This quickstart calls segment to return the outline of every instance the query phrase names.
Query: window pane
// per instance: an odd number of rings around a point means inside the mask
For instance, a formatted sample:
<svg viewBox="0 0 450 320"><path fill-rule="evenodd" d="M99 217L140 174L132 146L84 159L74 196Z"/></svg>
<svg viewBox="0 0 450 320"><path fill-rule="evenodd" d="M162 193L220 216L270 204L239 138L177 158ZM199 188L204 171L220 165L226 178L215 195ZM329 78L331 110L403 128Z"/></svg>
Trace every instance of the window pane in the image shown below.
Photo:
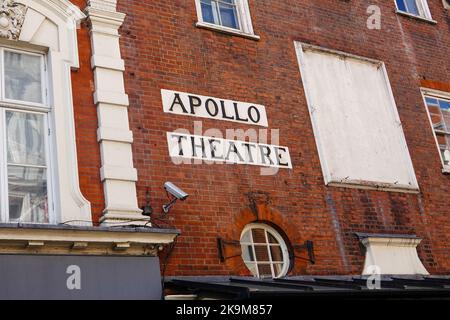
<svg viewBox="0 0 450 320"><path fill-rule="evenodd" d="M271 251L272 261L277 262L283 262L283 255L282 250L280 246L271 246L270 249Z"/></svg>
<svg viewBox="0 0 450 320"><path fill-rule="evenodd" d="M4 51L5 95L7 99L17 100L38 103L43 103L42 94L41 57L37 56L13 52Z"/></svg>
<svg viewBox="0 0 450 320"><path fill-rule="evenodd" d="M405 0L406 2L407 8L407 12L408 12L415 15L420 15L420 13L417 5L416 0Z"/></svg>
<svg viewBox="0 0 450 320"><path fill-rule="evenodd" d="M203 20L204 22L213 23L214 23L213 7L211 1L212 0L202 0L201 3L202 14Z"/></svg>
<svg viewBox="0 0 450 320"><path fill-rule="evenodd" d="M46 162L45 153L45 141L44 116L41 114L34 114L30 113L6 111L7 150L7 161L11 164L36 165L41 166L45 166Z"/></svg>
<svg viewBox="0 0 450 320"><path fill-rule="evenodd" d="M269 264L258 264L259 276L262 278L272 277L272 272L271 265Z"/></svg>
<svg viewBox="0 0 450 320"><path fill-rule="evenodd" d="M9 202L9 218L11 222L40 223L48 223L49 221L47 198L47 188L46 169L17 166L8 166L8 180Z"/></svg>
<svg viewBox="0 0 450 320"><path fill-rule="evenodd" d="M251 245L244 245L242 246L241 247L243 260L246 261L255 261L254 255L253 253L253 249Z"/></svg>
<svg viewBox="0 0 450 320"><path fill-rule="evenodd" d="M265 245L255 245L255 249L256 259L258 262L269 262L270 260L269 254L268 251L268 247Z"/></svg>
<svg viewBox="0 0 450 320"><path fill-rule="evenodd" d="M255 243L264 244L267 242L265 234L265 230L263 229L252 229L253 242Z"/></svg>
<svg viewBox="0 0 450 320"><path fill-rule="evenodd" d="M439 105L443 115L446 129L447 132L450 132L450 102L448 101L440 100L439 103Z"/></svg>
<svg viewBox="0 0 450 320"><path fill-rule="evenodd" d="M399 10L402 11L406 12L407 10L405 5L404 0L397 0L397 5Z"/></svg>
<svg viewBox="0 0 450 320"><path fill-rule="evenodd" d="M239 24L238 24L236 8L234 5L231 5L220 3L220 12L222 23L222 25L228 27L236 29L239 29Z"/></svg>
<svg viewBox="0 0 450 320"><path fill-rule="evenodd" d="M268 235L269 243L274 244L278 244L278 242L276 238L269 232L267 233Z"/></svg>

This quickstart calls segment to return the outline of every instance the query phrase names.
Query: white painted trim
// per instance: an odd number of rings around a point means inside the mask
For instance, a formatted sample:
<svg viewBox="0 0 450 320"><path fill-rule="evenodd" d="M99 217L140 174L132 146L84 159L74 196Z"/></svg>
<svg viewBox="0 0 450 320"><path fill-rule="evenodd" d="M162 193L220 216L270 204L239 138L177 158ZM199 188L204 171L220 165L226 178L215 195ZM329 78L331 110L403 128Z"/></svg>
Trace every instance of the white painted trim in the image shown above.
<svg viewBox="0 0 450 320"><path fill-rule="evenodd" d="M434 137L436 146L438 153L439 158L441 162L442 168L442 173L446 174L450 172L450 166L446 165L445 164L443 159L442 158L441 151L436 132L433 127L433 124L431 116L426 102L426 98L427 96L444 99L450 100L450 92L438 91L438 90L421 87L420 89L421 91L423 102L424 107L430 124L430 128Z"/></svg>
<svg viewBox="0 0 450 320"><path fill-rule="evenodd" d="M197 27L211 30L247 38L254 40L258 40L261 38L253 33L254 31L251 16L248 0L236 0L236 5L239 24L240 29L231 28L217 24L205 22L203 19L203 17L200 0L195 0L195 3L198 20L196 24Z"/></svg>
<svg viewBox="0 0 450 320"><path fill-rule="evenodd" d="M121 223L126 224L148 224L149 218L142 215L137 202L136 182L138 178L137 171L133 166L133 158L131 145L133 141L133 136L129 126L128 115L129 98L125 91L123 77L125 66L121 56L119 38L119 30L125 18L124 14L116 11L116 0L89 0L86 10L90 23L91 45L92 49L91 66L94 71L95 85L94 102L97 106L99 127L97 133L100 146L102 166L100 173L104 188L105 198L105 210L100 222L104 225Z"/></svg>

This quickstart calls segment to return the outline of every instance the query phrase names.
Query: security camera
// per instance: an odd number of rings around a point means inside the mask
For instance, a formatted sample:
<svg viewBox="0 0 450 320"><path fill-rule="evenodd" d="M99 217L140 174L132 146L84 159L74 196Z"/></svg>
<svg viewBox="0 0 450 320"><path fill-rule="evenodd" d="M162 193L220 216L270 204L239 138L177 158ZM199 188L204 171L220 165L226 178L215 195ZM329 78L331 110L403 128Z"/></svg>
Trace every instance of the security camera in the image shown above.
<svg viewBox="0 0 450 320"><path fill-rule="evenodd" d="M164 189L174 197L168 204L163 205L163 209L164 213L168 213L177 200L179 200L183 201L187 199L189 195L171 182L166 182L164 185Z"/></svg>
<svg viewBox="0 0 450 320"><path fill-rule="evenodd" d="M189 195L182 190L171 182L166 182L164 185L165 190L178 199L184 201Z"/></svg>

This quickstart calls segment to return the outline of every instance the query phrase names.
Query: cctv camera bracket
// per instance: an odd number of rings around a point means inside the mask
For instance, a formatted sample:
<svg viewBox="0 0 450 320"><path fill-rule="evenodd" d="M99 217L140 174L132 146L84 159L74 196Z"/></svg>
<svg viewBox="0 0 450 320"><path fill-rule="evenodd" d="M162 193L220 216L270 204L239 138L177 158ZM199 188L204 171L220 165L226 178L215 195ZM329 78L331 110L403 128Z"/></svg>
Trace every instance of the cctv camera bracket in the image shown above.
<svg viewBox="0 0 450 320"><path fill-rule="evenodd" d="M163 210L164 213L167 214L178 199L175 196L169 203L162 206Z"/></svg>

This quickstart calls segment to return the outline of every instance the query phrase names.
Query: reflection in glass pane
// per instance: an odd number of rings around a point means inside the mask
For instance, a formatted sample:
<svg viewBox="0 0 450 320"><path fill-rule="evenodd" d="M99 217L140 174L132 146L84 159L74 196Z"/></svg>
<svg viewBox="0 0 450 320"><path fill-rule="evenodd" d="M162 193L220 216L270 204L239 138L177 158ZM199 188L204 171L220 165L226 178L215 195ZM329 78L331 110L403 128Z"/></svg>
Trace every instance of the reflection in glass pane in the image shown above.
<svg viewBox="0 0 450 320"><path fill-rule="evenodd" d="M214 19L213 8L211 1L212 0L203 0L201 1L201 5L203 20L204 22L213 23L214 23Z"/></svg>
<svg viewBox="0 0 450 320"><path fill-rule="evenodd" d="M269 232L267 232L268 236L269 243L274 244L278 244L278 242L274 236Z"/></svg>
<svg viewBox="0 0 450 320"><path fill-rule="evenodd" d="M273 266L275 275L273 276L277 277L280 277L282 273L283 268L283 264L274 264Z"/></svg>
<svg viewBox="0 0 450 320"><path fill-rule="evenodd" d="M7 99L39 103L43 103L42 92L41 57L27 54L6 51L4 52L5 94Z"/></svg>
<svg viewBox="0 0 450 320"><path fill-rule="evenodd" d="M408 12L415 15L419 15L419 10L417 5L416 0L405 0L408 10Z"/></svg>
<svg viewBox="0 0 450 320"><path fill-rule="evenodd" d="M11 164L19 164L45 166L46 161L45 156L45 141L44 116L40 114L6 111L7 153L7 161Z"/></svg>
<svg viewBox="0 0 450 320"><path fill-rule="evenodd" d="M265 278L272 277L272 272L271 265L269 264L258 264L259 275L261 278Z"/></svg>
<svg viewBox="0 0 450 320"><path fill-rule="evenodd" d="M242 245L241 247L243 260L246 261L255 261L255 258L253 253L253 249L251 245Z"/></svg>
<svg viewBox="0 0 450 320"><path fill-rule="evenodd" d="M47 195L47 186L46 169L40 168L36 168L8 165L8 181L9 203L9 216L10 222L41 223L48 223L49 221Z"/></svg>
<svg viewBox="0 0 450 320"><path fill-rule="evenodd" d="M222 25L228 27L235 29L239 29L239 27L237 18L236 7L233 5L229 5L220 3L220 13L221 17Z"/></svg>

